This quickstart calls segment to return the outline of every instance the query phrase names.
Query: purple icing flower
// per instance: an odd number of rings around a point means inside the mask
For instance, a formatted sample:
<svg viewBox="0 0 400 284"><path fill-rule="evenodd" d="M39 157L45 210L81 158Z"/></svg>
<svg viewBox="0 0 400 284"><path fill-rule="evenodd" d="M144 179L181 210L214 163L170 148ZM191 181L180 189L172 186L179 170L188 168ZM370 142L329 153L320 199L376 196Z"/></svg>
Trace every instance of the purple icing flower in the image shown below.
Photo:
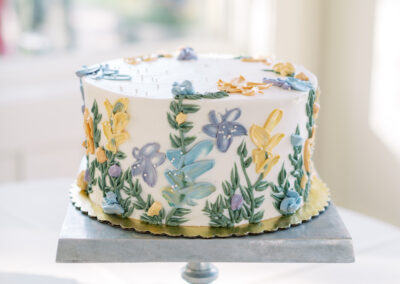
<svg viewBox="0 0 400 284"><path fill-rule="evenodd" d="M157 174L156 167L157 167L164 163L165 159L165 153L159 153L160 144L156 143L148 143L139 150L139 148L135 147L132 152L133 157L137 160L132 166L131 170L132 172L132 176L142 175L143 180L150 186L152 187L156 184L157 178Z"/></svg>
<svg viewBox="0 0 400 284"><path fill-rule="evenodd" d="M242 195L238 194L234 194L232 197L231 202L231 208L233 211L237 210L241 208L243 204L243 199Z"/></svg>
<svg viewBox="0 0 400 284"><path fill-rule="evenodd" d="M235 121L241 116L241 111L238 107L230 110L226 110L225 114L220 114L220 119L217 118L215 111L209 111L209 119L211 123L206 125L202 127L203 132L209 136L217 139L217 147L220 152L226 152L229 148L232 142L234 136L248 135L244 126Z"/></svg>
<svg viewBox="0 0 400 284"><path fill-rule="evenodd" d="M111 177L118 177L120 176L122 171L120 166L116 165L112 165L109 169L108 172Z"/></svg>
<svg viewBox="0 0 400 284"><path fill-rule="evenodd" d="M90 182L90 173L89 169L86 169L84 177L85 182L88 182L86 183Z"/></svg>
<svg viewBox="0 0 400 284"><path fill-rule="evenodd" d="M197 56L193 48L189 47L184 47L186 48L182 48L177 58L179 60L190 60L197 59Z"/></svg>
<svg viewBox="0 0 400 284"><path fill-rule="evenodd" d="M274 87L275 86L280 87L284 89L290 89L291 87L289 83L285 80L280 78L274 79L264 78L263 81L263 83L270 84L272 83Z"/></svg>

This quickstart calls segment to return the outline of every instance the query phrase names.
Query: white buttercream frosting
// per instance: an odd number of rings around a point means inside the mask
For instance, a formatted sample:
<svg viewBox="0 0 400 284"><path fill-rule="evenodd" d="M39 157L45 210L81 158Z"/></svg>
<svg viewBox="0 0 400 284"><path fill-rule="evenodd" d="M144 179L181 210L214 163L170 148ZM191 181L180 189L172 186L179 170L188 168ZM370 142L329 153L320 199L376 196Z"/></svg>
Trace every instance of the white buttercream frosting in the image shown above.
<svg viewBox="0 0 400 284"><path fill-rule="evenodd" d="M134 147L142 148L147 143L156 142L160 144L160 153L172 149L169 134L175 132L168 123L167 118L170 102L174 99L171 90L173 82L191 81L196 92L201 93L218 91L217 84L218 79L229 81L241 75L251 82L262 82L262 78L285 78L272 72L261 71L264 69L271 69L272 65L256 62L243 62L230 56L199 56L199 60L180 61L175 58L160 58L154 61L131 65L119 59L101 63L109 64L110 68L119 70L120 74L132 75L131 81L96 80L86 77L83 81L86 106L90 109L94 101L97 101L103 122L108 117L103 103L107 99L112 103L120 97L129 97L129 103L127 111L129 115L129 122L125 129L130 135L129 139L118 148L127 154L127 158L121 161L122 170L130 168L135 161L131 154ZM283 110L283 118L273 131L286 135L273 152L280 155L280 160L265 179L276 183L279 170L284 162L288 173L292 170L288 155L294 151L289 138L298 125L303 139L308 139L306 107L308 92L288 90L273 86L259 94L248 97L238 94L232 94L227 97L213 100L205 99L187 102L197 104L201 108L197 113L189 114L187 120L193 122L194 127L189 134L197 137L195 143L206 139L214 141L214 148L205 159L214 159L215 165L213 169L200 176L197 181L205 181L214 184L217 190L208 197L196 201L197 205L189 208L193 211L185 217L189 220L183 226L208 226L210 221L203 211L206 200L213 203L219 194L223 194L221 183L230 179L231 168L239 161L236 151L240 143L245 140L250 153L256 147L248 136L235 137L227 153L218 152L214 139L206 135L202 130L203 126L210 123L208 115L211 110L223 114L228 109L241 108L241 115L238 120L248 131L253 124L262 126L271 112L278 108ZM141 176L135 177L141 181L144 200L149 193L168 211L170 207L162 195L162 189L169 185L164 176L165 170L174 168L167 159L157 170L158 177L155 186L151 187L144 183ZM273 206L270 188L262 192L255 192L256 197L265 194L265 200L259 210L264 210L264 220L281 215ZM90 197L95 203L102 205L102 193L96 185ZM317 87L317 78L302 66L296 66L296 73L303 72L309 77L312 84ZM253 162L248 170L250 180L255 181L258 177ZM140 219L141 211L135 209L130 218ZM106 145L106 139L102 133L100 146ZM240 172L240 180L244 183L244 175ZM89 156L90 161L96 158L93 154Z"/></svg>

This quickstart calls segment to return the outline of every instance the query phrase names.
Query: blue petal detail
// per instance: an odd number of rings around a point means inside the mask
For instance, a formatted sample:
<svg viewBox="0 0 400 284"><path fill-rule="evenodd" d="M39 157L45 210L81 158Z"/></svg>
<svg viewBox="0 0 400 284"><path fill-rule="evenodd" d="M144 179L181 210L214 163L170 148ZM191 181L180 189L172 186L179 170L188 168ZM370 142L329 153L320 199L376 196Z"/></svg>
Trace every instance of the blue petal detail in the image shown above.
<svg viewBox="0 0 400 284"><path fill-rule="evenodd" d="M291 144L294 146L298 146L302 145L304 140L301 136L296 134L292 134L291 137Z"/></svg>
<svg viewBox="0 0 400 284"><path fill-rule="evenodd" d="M102 204L102 208L105 214L118 214L120 215L124 213L124 210L120 204L118 203L116 194L113 192L107 192L106 195L103 200Z"/></svg>

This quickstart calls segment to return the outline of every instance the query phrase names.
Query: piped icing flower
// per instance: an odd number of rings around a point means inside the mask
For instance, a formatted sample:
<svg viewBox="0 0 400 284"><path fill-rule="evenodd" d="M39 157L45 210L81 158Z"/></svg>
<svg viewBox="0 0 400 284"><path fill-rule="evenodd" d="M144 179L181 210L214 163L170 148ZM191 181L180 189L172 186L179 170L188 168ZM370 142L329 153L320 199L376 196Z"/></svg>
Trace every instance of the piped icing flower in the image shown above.
<svg viewBox="0 0 400 284"><path fill-rule="evenodd" d="M217 147L220 152L226 152L229 148L233 140L233 137L238 136L247 135L247 132L244 126L235 121L241 116L241 111L238 107L230 110L226 110L224 114L219 114L220 119L217 116L215 111L210 111L208 116L211 123L206 125L202 127L203 132L209 136L217 139Z"/></svg>
<svg viewBox="0 0 400 284"><path fill-rule="evenodd" d="M105 121L102 123L103 127L103 131L107 139L106 149L107 149L115 153L117 152L119 146L126 141L129 137L128 133L124 130L129 120L129 116L126 111L128 106L128 98L120 98L113 104L110 103L108 99L105 100L104 105L107 111L108 117L108 121Z"/></svg>
<svg viewBox="0 0 400 284"><path fill-rule="evenodd" d="M106 195L103 200L102 205L103 212L107 214L116 214L120 215L124 213L124 210L120 204L118 203L116 194L113 192L110 191L106 193Z"/></svg>
<svg viewBox="0 0 400 284"><path fill-rule="evenodd" d="M176 117L176 119L175 119L178 124L179 125L180 125L185 122L187 118L187 114L185 114L182 112L180 112Z"/></svg>
<svg viewBox="0 0 400 284"><path fill-rule="evenodd" d="M271 65L272 61L271 58L267 57L258 57L244 56L239 59L243 62L256 62L263 63L267 65Z"/></svg>
<svg viewBox="0 0 400 284"><path fill-rule="evenodd" d="M86 149L86 155L90 154L94 154L95 146L94 148L93 129L93 120L89 113L88 109L86 108L85 107L84 114L84 130L86 138L86 139L83 143L83 145Z"/></svg>
<svg viewBox="0 0 400 284"><path fill-rule="evenodd" d="M173 83L171 93L176 96L179 95L194 95L195 93L192 83L192 82L186 80L180 83L176 82Z"/></svg>
<svg viewBox="0 0 400 284"><path fill-rule="evenodd" d="M159 215L160 212L162 208L162 204L159 202L157 201L153 203L150 207L147 212L147 215L150 216L150 217Z"/></svg>
<svg viewBox="0 0 400 284"><path fill-rule="evenodd" d="M305 141L303 155L304 167L306 171L307 172L311 172L311 148L312 138L311 140L310 138Z"/></svg>
<svg viewBox="0 0 400 284"><path fill-rule="evenodd" d="M184 47L186 48L182 48L179 53L177 59L180 60L196 60L198 58L193 48L189 47Z"/></svg>
<svg viewBox="0 0 400 284"><path fill-rule="evenodd" d="M298 193L297 191L293 190L288 190L284 199L281 201L279 210L285 215L291 215L295 213L300 207L302 202L302 198Z"/></svg>
<svg viewBox="0 0 400 284"><path fill-rule="evenodd" d="M258 93L263 93L262 89L263 90L268 89L273 84L264 83L248 82L247 83L245 78L241 75L238 77L233 79L229 82L224 82L224 81L220 79L217 83L218 89L221 91L225 91L229 93L234 93L241 94L247 96L252 96Z"/></svg>
<svg viewBox="0 0 400 284"><path fill-rule="evenodd" d="M277 63L273 66L273 70L274 72L279 74L283 76L292 76L294 73L295 72L295 68L293 64L291 63L287 62L285 63Z"/></svg>
<svg viewBox="0 0 400 284"><path fill-rule="evenodd" d="M296 78L290 77L288 77L284 79L278 78L274 79L268 78L264 78L263 81L264 83L279 87L285 89L291 89L299 91L307 91L313 87L310 81L304 81Z"/></svg>
<svg viewBox="0 0 400 284"><path fill-rule="evenodd" d="M242 195L238 194L234 194L231 199L231 209L234 211L240 209L242 206L244 201Z"/></svg>
<svg viewBox="0 0 400 284"><path fill-rule="evenodd" d="M159 153L160 148L160 144L156 143L148 143L140 149L136 147L133 149L132 154L136 161L132 166L131 169L132 176L142 175L143 180L150 186L152 187L156 184L157 180L157 173L156 168L165 162L165 154L160 152Z"/></svg>
<svg viewBox="0 0 400 284"><path fill-rule="evenodd" d="M110 176L116 178L120 176L122 172L122 170L120 166L115 164L116 165L113 165L109 168L108 173Z"/></svg>
<svg viewBox="0 0 400 284"><path fill-rule="evenodd" d="M252 151L253 162L254 162L256 166L256 173L263 173L264 177L270 172L272 168L279 160L280 156L272 154L272 149L278 145L284 136L284 133L278 133L274 135L271 134L272 130L278 125L281 120L284 112L280 109L276 109L271 112L263 126L263 127L253 124L250 129L249 133L252 141L258 147Z"/></svg>
<svg viewBox="0 0 400 284"><path fill-rule="evenodd" d="M295 78L296 78L300 80L307 81L309 81L309 79L307 75L304 74L306 73L301 72L297 74L296 73Z"/></svg>
<svg viewBox="0 0 400 284"><path fill-rule="evenodd" d="M291 137L291 143L292 145L297 147L298 146L302 145L304 140L301 136L302 135L296 134L292 134Z"/></svg>
<svg viewBox="0 0 400 284"><path fill-rule="evenodd" d="M87 186L87 181L85 181L85 171L81 171L78 176L77 181L77 186L82 190L86 190Z"/></svg>
<svg viewBox="0 0 400 284"><path fill-rule="evenodd" d="M91 170L87 169L85 171L84 177L84 181L88 183L88 181L89 183L91 179L90 175L90 171Z"/></svg>
<svg viewBox="0 0 400 284"><path fill-rule="evenodd" d="M107 161L107 157L105 152L103 148L102 147L98 147L96 150L96 157L97 161L101 164Z"/></svg>

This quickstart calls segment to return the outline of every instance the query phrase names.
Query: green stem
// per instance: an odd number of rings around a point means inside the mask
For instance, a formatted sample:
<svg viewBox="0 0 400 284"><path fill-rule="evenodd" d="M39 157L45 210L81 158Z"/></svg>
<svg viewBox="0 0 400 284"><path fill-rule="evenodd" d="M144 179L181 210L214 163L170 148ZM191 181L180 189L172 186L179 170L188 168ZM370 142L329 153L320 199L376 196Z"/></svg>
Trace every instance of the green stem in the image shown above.
<svg viewBox="0 0 400 284"><path fill-rule="evenodd" d="M181 151L184 153L182 154L186 154L186 149L184 141L184 134L181 128L179 128L179 132L181 145ZM179 97L179 101L178 108L179 106L179 111L182 112L182 106L183 98Z"/></svg>
<svg viewBox="0 0 400 284"><path fill-rule="evenodd" d="M250 200L250 213L249 220L251 223L251 220L254 214L255 204L254 200L253 187L244 165L244 160L242 155L240 155L240 159L241 167L247 183L247 190Z"/></svg>

